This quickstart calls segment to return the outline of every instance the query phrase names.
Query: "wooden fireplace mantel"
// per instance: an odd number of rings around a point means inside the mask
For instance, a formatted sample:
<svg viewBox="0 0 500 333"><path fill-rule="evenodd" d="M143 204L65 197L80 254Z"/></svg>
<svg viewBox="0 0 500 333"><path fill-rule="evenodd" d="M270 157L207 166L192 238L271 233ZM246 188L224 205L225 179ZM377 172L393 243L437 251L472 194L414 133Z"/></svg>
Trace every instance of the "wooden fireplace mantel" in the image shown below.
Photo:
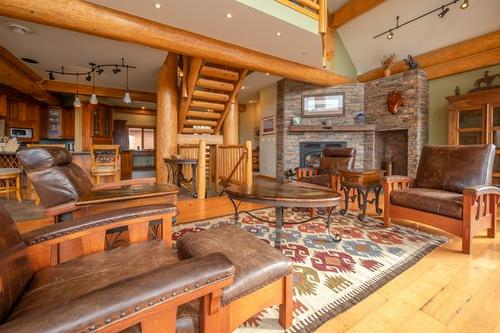
<svg viewBox="0 0 500 333"><path fill-rule="evenodd" d="M289 127L289 132L370 132L375 131L375 125L335 125L331 126L311 125L293 125Z"/></svg>

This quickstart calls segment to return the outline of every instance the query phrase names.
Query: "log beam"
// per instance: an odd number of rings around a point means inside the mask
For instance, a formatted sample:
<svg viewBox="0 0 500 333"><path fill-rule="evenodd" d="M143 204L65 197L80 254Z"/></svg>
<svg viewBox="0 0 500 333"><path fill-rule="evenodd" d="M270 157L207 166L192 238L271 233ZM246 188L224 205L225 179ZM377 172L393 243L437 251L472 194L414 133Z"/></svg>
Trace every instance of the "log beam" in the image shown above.
<svg viewBox="0 0 500 333"><path fill-rule="evenodd" d="M36 79L41 78L24 64L5 48L1 47L0 54L0 83L7 85L18 90L27 95L31 96L37 100L52 105L60 105L59 99L43 88Z"/></svg>
<svg viewBox="0 0 500 333"><path fill-rule="evenodd" d="M59 81L47 80L42 81L42 85L47 91L63 93L74 93L76 88L74 83ZM97 96L117 98L122 99L126 91L125 89L114 88L95 86L95 93ZM138 101L156 103L157 99L156 93L152 92L137 91L133 90L129 90L130 95L133 101ZM84 95L91 95L93 90L91 85L85 85L79 84L78 86L79 94Z"/></svg>
<svg viewBox="0 0 500 333"><path fill-rule="evenodd" d="M498 49L500 49L500 30L464 41L431 51L417 56L415 58L419 64L420 68L426 71L429 79L433 79L488 66L498 64L500 60L498 56ZM383 77L384 68L380 67L361 75L357 79L362 82L371 81ZM396 74L408 70L406 65L403 61L399 61L391 69L391 73Z"/></svg>
<svg viewBox="0 0 500 333"><path fill-rule="evenodd" d="M304 65L243 47L180 29L81 0L1 0L0 5L0 15L102 37L138 44L204 59L211 62L222 64L237 68L246 68L253 71L266 72L276 75L317 85L328 86L353 82L350 78L317 68Z"/></svg>
<svg viewBox="0 0 500 333"><path fill-rule="evenodd" d="M383 0L349 0L348 2L335 12L331 13L328 20L328 25L330 29L335 30L347 23L353 19L363 14L385 1Z"/></svg>
<svg viewBox="0 0 500 333"><path fill-rule="evenodd" d="M166 184L168 181L168 174L164 159L171 157L171 155L176 153L177 147L177 132L178 110L177 72L178 58L178 54L169 52L163 65L158 75L157 88L157 116L156 123L157 127L156 164L156 175L158 184Z"/></svg>

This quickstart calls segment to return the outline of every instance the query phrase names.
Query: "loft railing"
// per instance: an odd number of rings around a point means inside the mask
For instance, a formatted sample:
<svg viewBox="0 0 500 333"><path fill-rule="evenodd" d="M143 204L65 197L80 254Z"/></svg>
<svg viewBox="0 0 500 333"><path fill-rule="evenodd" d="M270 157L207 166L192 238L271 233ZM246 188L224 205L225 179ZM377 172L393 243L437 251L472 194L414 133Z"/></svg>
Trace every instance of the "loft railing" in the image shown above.
<svg viewBox="0 0 500 333"><path fill-rule="evenodd" d="M327 0L274 0L318 21L318 32L322 38L322 61L323 67L326 67L326 61L327 63L329 49L333 41L328 41L329 37L331 40L333 37L332 35L328 36L328 15Z"/></svg>
<svg viewBox="0 0 500 333"><path fill-rule="evenodd" d="M223 189L231 184L242 185L252 185L252 141L246 141L245 145L221 145L217 146L216 161L216 178L218 185L221 185Z"/></svg>

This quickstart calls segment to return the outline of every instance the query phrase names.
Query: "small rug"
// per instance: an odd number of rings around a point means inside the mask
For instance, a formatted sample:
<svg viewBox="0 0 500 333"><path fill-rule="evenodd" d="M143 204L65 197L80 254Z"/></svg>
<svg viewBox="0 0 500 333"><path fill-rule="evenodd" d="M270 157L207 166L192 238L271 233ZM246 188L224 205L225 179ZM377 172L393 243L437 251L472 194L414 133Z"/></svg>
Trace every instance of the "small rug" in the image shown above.
<svg viewBox="0 0 500 333"><path fill-rule="evenodd" d="M330 242L327 237L326 224L322 219L303 224L288 224L282 231L281 251L294 261L293 286L294 318L293 325L287 332L312 332L325 322L348 309L368 296L383 285L413 265L435 248L446 242L448 238L434 235L403 226L395 225L387 229L383 228L382 221L367 217L365 222L360 222L356 216L333 214L332 231L341 233L343 240L338 243ZM283 332L278 323L278 307L274 306L261 311L241 326L236 332L241 333ZM243 213L238 225L262 240L272 245L276 236L274 224L259 221ZM188 232L197 232L233 222L232 215L174 226L174 241ZM285 221L294 222L308 218L308 211L301 209L285 209ZM251 211L262 219L273 221L275 217L274 207Z"/></svg>

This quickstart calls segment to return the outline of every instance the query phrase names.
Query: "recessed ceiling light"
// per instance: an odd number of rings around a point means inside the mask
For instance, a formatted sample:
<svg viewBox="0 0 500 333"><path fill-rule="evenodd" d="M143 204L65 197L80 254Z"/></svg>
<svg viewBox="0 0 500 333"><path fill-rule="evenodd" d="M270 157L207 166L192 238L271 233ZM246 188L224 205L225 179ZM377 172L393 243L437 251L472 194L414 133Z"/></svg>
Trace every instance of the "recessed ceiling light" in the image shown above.
<svg viewBox="0 0 500 333"><path fill-rule="evenodd" d="M227 13L226 16L226 18L232 18L232 14L231 13Z"/></svg>
<svg viewBox="0 0 500 333"><path fill-rule="evenodd" d="M255 103L257 101L253 100L250 100L249 103Z"/></svg>
<svg viewBox="0 0 500 333"><path fill-rule="evenodd" d="M462 4L460 6L461 9L465 9L469 7L469 2L468 0L464 0Z"/></svg>
<svg viewBox="0 0 500 333"><path fill-rule="evenodd" d="M276 36L281 36L281 32L276 32Z"/></svg>
<svg viewBox="0 0 500 333"><path fill-rule="evenodd" d="M155 9L156 7L157 9L161 8L161 4L159 3L155 3L154 7L155 5Z"/></svg>
<svg viewBox="0 0 500 333"><path fill-rule="evenodd" d="M267 72L265 73L267 77L268 76L271 74Z"/></svg>
<svg viewBox="0 0 500 333"><path fill-rule="evenodd" d="M140 108L144 110L146 108L143 106Z"/></svg>
<svg viewBox="0 0 500 333"><path fill-rule="evenodd" d="M12 22L7 22L6 25L10 30L16 33L20 34L24 34L33 32L32 29L26 26L22 25L18 23Z"/></svg>
<svg viewBox="0 0 500 333"><path fill-rule="evenodd" d="M241 89L242 90L246 89L246 87L244 86L242 86Z"/></svg>

